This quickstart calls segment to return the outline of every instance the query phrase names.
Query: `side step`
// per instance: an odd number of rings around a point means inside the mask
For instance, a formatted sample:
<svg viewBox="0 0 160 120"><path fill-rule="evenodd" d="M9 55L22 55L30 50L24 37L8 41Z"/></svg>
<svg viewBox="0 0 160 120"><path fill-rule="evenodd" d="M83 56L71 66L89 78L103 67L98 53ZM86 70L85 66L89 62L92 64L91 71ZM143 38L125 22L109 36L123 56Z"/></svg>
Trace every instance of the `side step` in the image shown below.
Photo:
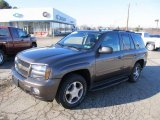
<svg viewBox="0 0 160 120"><path fill-rule="evenodd" d="M119 84L128 80L130 78L122 78L124 79L119 79L114 81L108 82L105 83L105 84L94 87L89 91L94 91L101 90L105 88L106 88Z"/></svg>

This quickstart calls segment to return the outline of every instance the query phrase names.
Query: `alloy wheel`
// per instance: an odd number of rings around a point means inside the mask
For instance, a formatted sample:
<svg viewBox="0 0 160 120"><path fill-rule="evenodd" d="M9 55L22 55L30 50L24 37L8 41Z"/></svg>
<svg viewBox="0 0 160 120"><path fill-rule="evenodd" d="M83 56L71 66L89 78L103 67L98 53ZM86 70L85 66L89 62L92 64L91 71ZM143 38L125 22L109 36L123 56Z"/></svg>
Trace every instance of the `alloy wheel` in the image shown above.
<svg viewBox="0 0 160 120"><path fill-rule="evenodd" d="M83 85L79 82L78 81L71 83L67 88L65 94L66 101L70 104L73 104L79 101L81 98L83 94L84 90L83 89Z"/></svg>
<svg viewBox="0 0 160 120"><path fill-rule="evenodd" d="M141 67L137 65L134 70L133 76L134 80L137 80L139 78L141 71Z"/></svg>
<svg viewBox="0 0 160 120"><path fill-rule="evenodd" d="M0 54L0 63L2 63L4 58L3 54L1 52Z"/></svg>

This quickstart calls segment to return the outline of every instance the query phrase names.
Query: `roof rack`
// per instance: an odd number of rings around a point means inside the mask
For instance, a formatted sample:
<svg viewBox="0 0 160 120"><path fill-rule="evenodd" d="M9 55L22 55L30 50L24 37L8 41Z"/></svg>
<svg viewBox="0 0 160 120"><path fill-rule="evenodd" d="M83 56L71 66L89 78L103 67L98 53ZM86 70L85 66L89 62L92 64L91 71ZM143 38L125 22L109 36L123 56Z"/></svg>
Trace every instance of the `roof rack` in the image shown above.
<svg viewBox="0 0 160 120"><path fill-rule="evenodd" d="M114 29L116 30L112 30L114 31L127 32L134 33L136 32L125 30L120 30Z"/></svg>

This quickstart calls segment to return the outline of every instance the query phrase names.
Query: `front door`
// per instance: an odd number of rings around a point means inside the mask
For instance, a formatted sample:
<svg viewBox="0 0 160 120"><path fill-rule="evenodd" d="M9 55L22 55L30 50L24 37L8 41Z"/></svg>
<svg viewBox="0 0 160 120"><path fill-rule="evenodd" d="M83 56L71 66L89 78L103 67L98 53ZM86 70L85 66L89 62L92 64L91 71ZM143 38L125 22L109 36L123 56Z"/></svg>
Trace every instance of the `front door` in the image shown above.
<svg viewBox="0 0 160 120"><path fill-rule="evenodd" d="M22 39L20 39L16 28L10 28L13 40L14 52L15 53L16 53L22 50L23 46L23 41L20 40Z"/></svg>
<svg viewBox="0 0 160 120"><path fill-rule="evenodd" d="M113 49L113 53L109 54L98 53L97 57L96 58L96 78L97 76L96 82L97 80L99 81L108 79L106 80L108 80L113 77L117 78L118 77L122 74L123 70L123 62L122 57L123 59L123 54L121 50L119 37L118 34L119 33L113 32L109 32L111 33L107 33L103 40L102 39L101 47L103 46L108 47L112 47Z"/></svg>
<svg viewBox="0 0 160 120"><path fill-rule="evenodd" d="M16 53L21 51L25 49L30 47L31 46L30 39L31 38L26 38L21 36L19 30L20 29L15 28L11 28L11 33L13 38L14 52Z"/></svg>
<svg viewBox="0 0 160 120"><path fill-rule="evenodd" d="M20 39L23 44L23 49L22 47L23 50L26 49L30 48L31 46L30 36L27 36L27 32L26 34L22 29L17 29L18 34Z"/></svg>

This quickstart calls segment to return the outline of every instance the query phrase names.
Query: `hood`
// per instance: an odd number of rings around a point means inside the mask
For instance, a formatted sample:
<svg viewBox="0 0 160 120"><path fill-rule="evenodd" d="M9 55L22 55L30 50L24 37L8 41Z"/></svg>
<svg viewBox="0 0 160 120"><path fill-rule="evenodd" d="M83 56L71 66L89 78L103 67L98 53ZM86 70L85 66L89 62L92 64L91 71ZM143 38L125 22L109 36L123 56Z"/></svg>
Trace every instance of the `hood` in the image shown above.
<svg viewBox="0 0 160 120"><path fill-rule="evenodd" d="M30 49L20 52L18 56L22 59L32 62L36 62L40 61L44 59L44 60L51 57L54 57L62 55L67 55L76 54L78 51L70 49L65 48L53 47L47 47L43 48L36 48Z"/></svg>

